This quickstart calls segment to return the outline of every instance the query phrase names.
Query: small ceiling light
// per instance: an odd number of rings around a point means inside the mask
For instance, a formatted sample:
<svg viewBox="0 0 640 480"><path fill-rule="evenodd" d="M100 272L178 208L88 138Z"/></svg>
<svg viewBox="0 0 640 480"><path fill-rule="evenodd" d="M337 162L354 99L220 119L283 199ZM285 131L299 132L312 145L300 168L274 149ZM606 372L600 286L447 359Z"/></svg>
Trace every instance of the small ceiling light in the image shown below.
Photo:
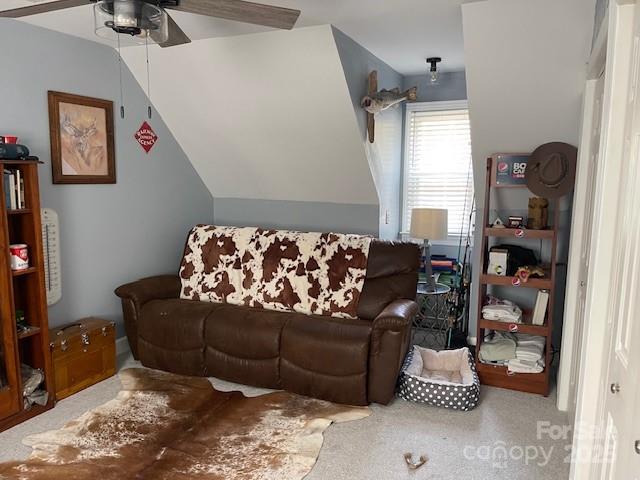
<svg viewBox="0 0 640 480"><path fill-rule="evenodd" d="M439 73L437 70L437 64L443 60L439 57L430 57L426 59L426 63L430 64L430 68L429 77L431 84L437 84L439 79Z"/></svg>
<svg viewBox="0 0 640 480"><path fill-rule="evenodd" d="M151 35L156 43L162 43L168 39L168 25L167 16L163 9L150 3L140 0L103 0L97 2L94 8L94 24L96 34L102 38L115 39L115 35L122 34L130 36L136 41L144 44L147 38Z"/></svg>

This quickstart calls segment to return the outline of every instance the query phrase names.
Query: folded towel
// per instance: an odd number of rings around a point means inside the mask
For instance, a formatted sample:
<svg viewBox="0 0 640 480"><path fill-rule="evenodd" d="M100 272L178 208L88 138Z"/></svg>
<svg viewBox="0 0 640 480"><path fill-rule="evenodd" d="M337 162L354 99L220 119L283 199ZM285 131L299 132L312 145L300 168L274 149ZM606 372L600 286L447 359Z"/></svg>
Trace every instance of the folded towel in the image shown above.
<svg viewBox="0 0 640 480"><path fill-rule="evenodd" d="M508 364L508 360L490 361L482 360L481 358L481 363L489 365L500 366L507 366Z"/></svg>
<svg viewBox="0 0 640 480"><path fill-rule="evenodd" d="M479 356L480 360L484 362L489 362L504 361L516 358L516 341L512 333L500 332L495 332L494 336L492 339L484 341L480 347Z"/></svg>
<svg viewBox="0 0 640 480"><path fill-rule="evenodd" d="M516 348L516 358L535 362L543 357L544 349L536 345L527 345L523 346L518 344Z"/></svg>
<svg viewBox="0 0 640 480"><path fill-rule="evenodd" d="M522 310L517 305L510 301L496 298L497 297L488 296L485 304L482 309L482 315L484 319L498 321L514 323L521 323L522 319Z"/></svg>
<svg viewBox="0 0 640 480"><path fill-rule="evenodd" d="M516 350L516 359L531 362L536 362L542 359L544 355L546 340L544 337L525 334L514 334L517 343Z"/></svg>
<svg viewBox="0 0 640 480"><path fill-rule="evenodd" d="M535 362L531 362L526 360L512 359L507 362L508 372L511 373L540 373L544 371L544 361L540 360Z"/></svg>
<svg viewBox="0 0 640 480"><path fill-rule="evenodd" d="M515 333L516 340L519 345L538 345L544 347L546 343L545 337L527 334Z"/></svg>
<svg viewBox="0 0 640 480"><path fill-rule="evenodd" d="M489 320L499 321L513 323L522 323L522 311L515 310L511 307L496 307L483 308L482 315L484 319Z"/></svg>

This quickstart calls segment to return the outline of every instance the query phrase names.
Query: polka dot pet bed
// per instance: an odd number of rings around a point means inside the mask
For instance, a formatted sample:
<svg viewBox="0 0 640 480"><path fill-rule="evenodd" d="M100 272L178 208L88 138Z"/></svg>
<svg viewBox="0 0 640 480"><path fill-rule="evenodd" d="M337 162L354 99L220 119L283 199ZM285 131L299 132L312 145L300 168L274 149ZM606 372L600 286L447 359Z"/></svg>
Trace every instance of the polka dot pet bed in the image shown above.
<svg viewBox="0 0 640 480"><path fill-rule="evenodd" d="M468 348L454 350L436 351L420 347L416 345L408 353L399 377L397 395L406 400L455 410L470 411L478 405L480 384L473 358Z"/></svg>

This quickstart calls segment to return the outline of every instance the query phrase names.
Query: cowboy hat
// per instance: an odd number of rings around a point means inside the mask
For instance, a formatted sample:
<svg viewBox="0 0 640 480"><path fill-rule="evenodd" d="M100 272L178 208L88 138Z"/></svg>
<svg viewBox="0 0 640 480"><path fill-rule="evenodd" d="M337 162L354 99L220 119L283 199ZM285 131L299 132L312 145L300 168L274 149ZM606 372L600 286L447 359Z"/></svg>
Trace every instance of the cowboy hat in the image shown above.
<svg viewBox="0 0 640 480"><path fill-rule="evenodd" d="M548 198L559 198L573 190L576 172L577 148L566 143L558 142L551 142L538 147L530 156L525 173L525 178L528 189L537 196Z"/></svg>

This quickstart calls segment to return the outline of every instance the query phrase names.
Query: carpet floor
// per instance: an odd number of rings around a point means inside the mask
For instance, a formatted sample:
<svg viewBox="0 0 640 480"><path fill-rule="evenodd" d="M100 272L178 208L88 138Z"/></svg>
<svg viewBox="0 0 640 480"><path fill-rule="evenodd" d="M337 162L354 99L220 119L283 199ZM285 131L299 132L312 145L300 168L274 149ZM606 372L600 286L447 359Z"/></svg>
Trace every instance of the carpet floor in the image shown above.
<svg viewBox="0 0 640 480"><path fill-rule="evenodd" d="M479 406L471 412L459 412L420 405L397 399L387 406L372 405L372 415L362 420L332 425L325 433L325 441L317 463L305 480L494 480L564 480L569 478L569 464L566 459L571 439L558 434L568 422L565 414L555 409L555 393L547 398L483 386ZM31 450L20 442L28 435L58 428L85 412L114 398L120 390L119 378L113 377L58 403L55 409L0 434L0 461L26 458ZM269 392L211 378L212 383L219 391L239 390L249 397ZM403 457L404 453L413 453L416 460L421 454L428 457L428 463L417 471L409 471ZM120 368L139 366L131 357L119 358Z"/></svg>

